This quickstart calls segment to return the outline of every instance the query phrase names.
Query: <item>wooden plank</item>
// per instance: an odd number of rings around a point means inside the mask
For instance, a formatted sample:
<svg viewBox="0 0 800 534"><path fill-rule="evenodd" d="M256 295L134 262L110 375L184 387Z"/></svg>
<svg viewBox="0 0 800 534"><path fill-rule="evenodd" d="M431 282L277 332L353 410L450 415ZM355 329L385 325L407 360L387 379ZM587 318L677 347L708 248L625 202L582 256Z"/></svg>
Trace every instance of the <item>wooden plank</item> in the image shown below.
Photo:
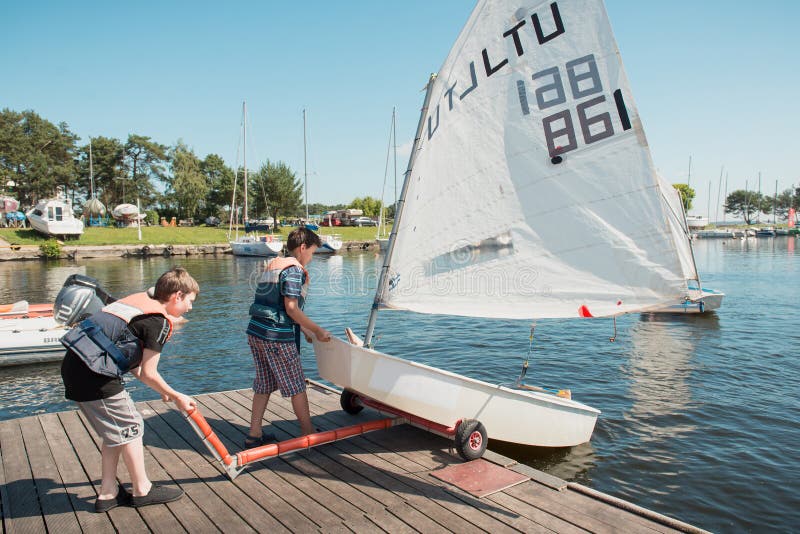
<svg viewBox="0 0 800 534"><path fill-rule="evenodd" d="M82 530L94 534L102 534L111 533L115 531L107 514L98 514L93 512L93 502L96 495L93 490L91 482L87 477L59 419L57 414L51 413L38 416L44 432L47 437L53 458L70 502Z"/></svg>
<svg viewBox="0 0 800 534"><path fill-rule="evenodd" d="M590 498L568 491L555 493L544 486L532 483L519 488L509 488L508 494L520 500L540 509L546 510L550 513L581 527L596 532L615 532L623 530L630 532L657 532L662 531L651 522L618 509L603 504Z"/></svg>
<svg viewBox="0 0 800 534"><path fill-rule="evenodd" d="M2 522L3 527L2 531L5 532L6 528L5 524L6 522L6 515L10 507L10 503L6 481L5 471L3 465L3 450L0 443L0 522ZM4 423L0 423L1 426Z"/></svg>
<svg viewBox="0 0 800 534"><path fill-rule="evenodd" d="M58 417L78 457L82 467L88 476L91 489L94 494L88 504L93 507L94 500L100 487L102 478L101 455L92 438L89 431L84 425L77 411L58 412ZM123 530L144 531L147 527L139 514L133 508L125 507L117 507L107 513L116 530Z"/></svg>
<svg viewBox="0 0 800 534"><path fill-rule="evenodd" d="M186 531L171 512L168 505L152 505L136 509L150 530L157 533L173 534ZM146 447L143 451L145 468L148 478L158 483L164 479L152 476L152 471L155 466L152 458ZM117 469L117 479L132 488L130 477L124 462L120 457ZM98 450L102 451L102 441L94 432L89 432L90 436ZM85 427L89 428L90 426L83 413L77 412ZM149 438L148 433L145 428L144 433L144 446Z"/></svg>
<svg viewBox="0 0 800 534"><path fill-rule="evenodd" d="M0 448L3 452L3 466L9 506L4 518L4 531L10 534L17 532L45 532L45 526L26 452L22 434L18 420L11 420L0 423Z"/></svg>
<svg viewBox="0 0 800 534"><path fill-rule="evenodd" d="M29 460L34 483L36 487L40 504L48 531L65 534L82 531L64 487L49 448L48 441L43 432L40 421L37 417L26 417L19 420L22 435L26 445L26 452Z"/></svg>

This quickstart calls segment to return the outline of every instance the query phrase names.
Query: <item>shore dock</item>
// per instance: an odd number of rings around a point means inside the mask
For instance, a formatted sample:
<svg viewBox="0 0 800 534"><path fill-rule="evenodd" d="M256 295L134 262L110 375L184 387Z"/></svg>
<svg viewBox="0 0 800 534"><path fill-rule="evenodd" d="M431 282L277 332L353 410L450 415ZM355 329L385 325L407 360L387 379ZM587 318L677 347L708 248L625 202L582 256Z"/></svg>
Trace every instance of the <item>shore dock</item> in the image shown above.
<svg viewBox="0 0 800 534"><path fill-rule="evenodd" d="M704 532L692 526L573 483L566 482L488 451L484 459L523 476L523 482L480 498L431 475L441 469L464 462L449 449L452 442L406 424L250 465L231 482L180 413L159 400L137 403L145 419L145 454L151 480L181 486L187 495L177 502L135 509L121 507L100 515L92 511L101 476L98 440L77 411L51 413L0 422L0 505L4 532L54 532L58 534L77 532L243 532L543 532ZM237 390L195 396L202 412L229 451L239 451L249 425L251 390ZM369 408L354 417L341 411L337 391L310 381L308 391L314 425L327 430L383 417ZM273 394L266 414L279 441L297 436L299 431L289 400ZM131 487L123 466L119 478Z"/></svg>

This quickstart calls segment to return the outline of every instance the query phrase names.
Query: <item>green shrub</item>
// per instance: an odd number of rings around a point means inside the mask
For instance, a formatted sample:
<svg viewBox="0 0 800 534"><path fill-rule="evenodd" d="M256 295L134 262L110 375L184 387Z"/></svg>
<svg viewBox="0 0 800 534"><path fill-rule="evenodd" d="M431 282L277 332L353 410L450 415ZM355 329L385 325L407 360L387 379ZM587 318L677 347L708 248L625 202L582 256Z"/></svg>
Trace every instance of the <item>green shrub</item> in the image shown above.
<svg viewBox="0 0 800 534"><path fill-rule="evenodd" d="M154 210L148 210L145 212L146 216L146 220L151 226L155 226L159 225L160 221L158 212Z"/></svg>
<svg viewBox="0 0 800 534"><path fill-rule="evenodd" d="M39 245L40 250L45 257L49 259L58 258L61 256L62 251L60 243L56 239L51 239Z"/></svg>

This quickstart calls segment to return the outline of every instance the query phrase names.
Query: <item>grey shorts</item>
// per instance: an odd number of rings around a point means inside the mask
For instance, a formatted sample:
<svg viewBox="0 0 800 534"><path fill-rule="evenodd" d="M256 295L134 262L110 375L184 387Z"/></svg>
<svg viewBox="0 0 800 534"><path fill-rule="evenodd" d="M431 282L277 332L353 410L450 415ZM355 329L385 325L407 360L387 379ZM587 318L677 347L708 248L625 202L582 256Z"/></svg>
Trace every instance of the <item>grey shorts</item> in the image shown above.
<svg viewBox="0 0 800 534"><path fill-rule="evenodd" d="M136 409L127 391L123 391L117 394L107 398L94 401L78 402L79 409L83 413L105 445L111 447L122 445L142 437L144 430L143 418Z"/></svg>

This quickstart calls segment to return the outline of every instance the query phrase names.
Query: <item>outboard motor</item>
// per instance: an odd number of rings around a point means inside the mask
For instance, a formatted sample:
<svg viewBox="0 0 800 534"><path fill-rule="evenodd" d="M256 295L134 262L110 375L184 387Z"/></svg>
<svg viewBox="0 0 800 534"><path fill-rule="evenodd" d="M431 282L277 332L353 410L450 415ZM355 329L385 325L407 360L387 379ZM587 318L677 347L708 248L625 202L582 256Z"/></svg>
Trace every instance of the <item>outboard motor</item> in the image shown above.
<svg viewBox="0 0 800 534"><path fill-rule="evenodd" d="M116 300L100 287L99 282L93 278L78 274L73 274L67 278L56 298L53 311L55 322L68 326L72 326L101 309L104 306Z"/></svg>

